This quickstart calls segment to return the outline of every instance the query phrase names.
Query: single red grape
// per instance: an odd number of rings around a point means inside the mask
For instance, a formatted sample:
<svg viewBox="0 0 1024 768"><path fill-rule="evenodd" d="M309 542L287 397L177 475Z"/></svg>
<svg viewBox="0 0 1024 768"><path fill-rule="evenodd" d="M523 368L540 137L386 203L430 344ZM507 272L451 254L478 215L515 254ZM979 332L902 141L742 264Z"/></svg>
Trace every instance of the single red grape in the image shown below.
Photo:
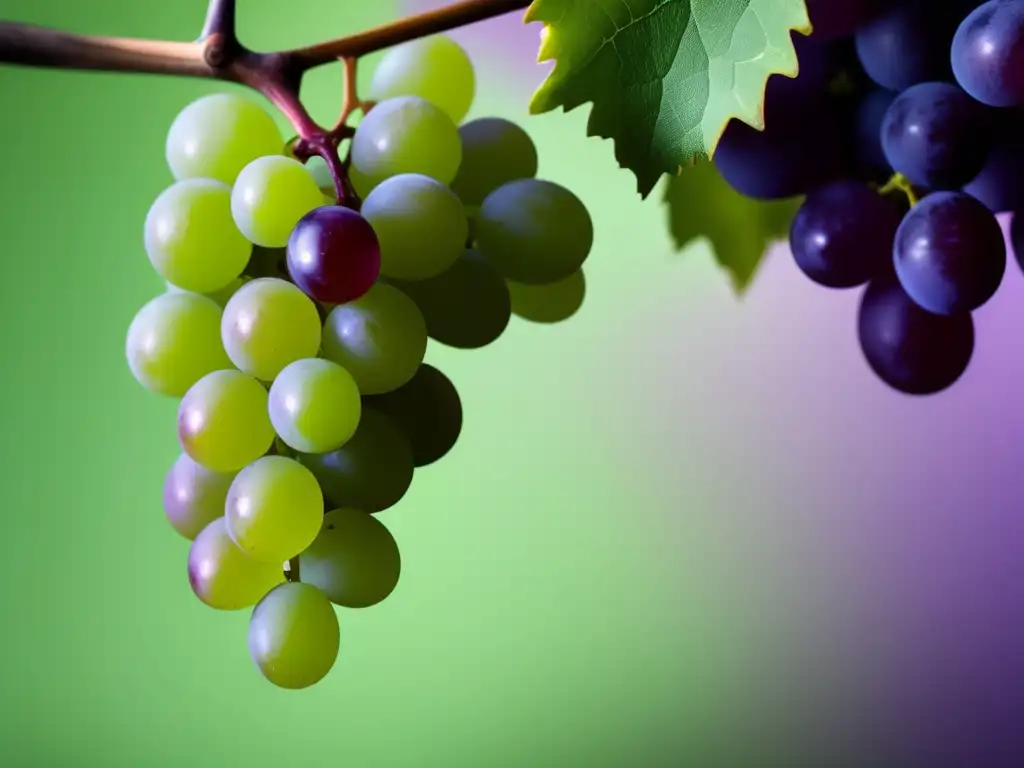
<svg viewBox="0 0 1024 768"><path fill-rule="evenodd" d="M339 304L354 300L362 296L373 286L380 273L380 249L378 239L372 227L358 212L342 206L330 205L312 210L299 221L292 232L287 245L287 264L289 273L294 281L304 292L317 301Z"/></svg>

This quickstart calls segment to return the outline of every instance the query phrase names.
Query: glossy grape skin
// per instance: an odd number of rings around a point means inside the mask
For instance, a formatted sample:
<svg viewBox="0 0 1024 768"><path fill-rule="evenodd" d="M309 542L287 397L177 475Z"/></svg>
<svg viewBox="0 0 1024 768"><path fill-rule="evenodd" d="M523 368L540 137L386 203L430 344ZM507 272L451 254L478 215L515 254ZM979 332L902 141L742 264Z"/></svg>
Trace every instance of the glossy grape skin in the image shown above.
<svg viewBox="0 0 1024 768"><path fill-rule="evenodd" d="M950 57L950 45L963 12L963 0L901 0L890 5L858 28L855 38L856 49L863 69L875 83L890 90L900 91L921 82L952 80Z"/></svg>
<svg viewBox="0 0 1024 768"><path fill-rule="evenodd" d="M299 359L317 356L321 341L321 322L317 308L312 300L293 284L277 278L259 278L249 282L230 299L223 313L221 324L221 338L231 362L241 370L262 381L273 381L285 366Z"/></svg>
<svg viewBox="0 0 1024 768"><path fill-rule="evenodd" d="M973 319L969 313L941 316L930 313L918 306L903 290L892 276L870 282L861 300L858 315L858 337L862 352L869 366L880 379L890 387L904 394L922 396L941 392L957 381L967 369L973 354L975 339Z"/></svg>
<svg viewBox="0 0 1024 768"><path fill-rule="evenodd" d="M486 117L470 121L458 127L463 149L463 157L457 173L451 184L452 191L469 207L479 206L488 195L503 184L522 178L534 178L538 170L538 153L532 140L523 128L508 120L496 117Z"/></svg>
<svg viewBox="0 0 1024 768"><path fill-rule="evenodd" d="M354 609L370 607L383 601L393 592L400 578L401 560L398 546L389 530L378 519L363 511L351 509L337 509L326 513L318 537L299 558L301 580L317 587L336 605Z"/></svg>
<svg viewBox="0 0 1024 768"><path fill-rule="evenodd" d="M268 404L270 419L279 437L292 449L305 453L322 453L335 450L345 444L355 433L360 418L361 403L359 390L351 374L339 365L321 358L310 358L297 361L284 368L271 385Z"/></svg>
<svg viewBox="0 0 1024 768"><path fill-rule="evenodd" d="M521 318L535 323L550 324L564 322L576 314L582 306L586 292L586 281L582 268L561 281L545 285L533 286L507 281L511 312Z"/></svg>
<svg viewBox="0 0 1024 768"><path fill-rule="evenodd" d="M417 304L399 289L383 283L377 283L365 295L354 301L334 307L325 322L323 348L324 357L337 363L350 373L362 394L379 394L397 389L412 378L425 356L428 338L428 326Z"/></svg>
<svg viewBox="0 0 1024 768"><path fill-rule="evenodd" d="M197 293L209 293L225 287L241 274L250 256L251 246L235 224L231 212L231 189L220 182L209 179L188 179L176 183L162 192L153 203L146 217L144 231L145 248L151 264L163 279L184 290Z"/></svg>
<svg viewBox="0 0 1024 768"><path fill-rule="evenodd" d="M363 202L360 212L377 235L380 251L380 275L407 280L417 280L432 277L449 268L460 255L468 236L468 224L463 203L452 191L432 178L419 174L401 174L385 180L373 189Z"/></svg>
<svg viewBox="0 0 1024 768"><path fill-rule="evenodd" d="M415 97L397 97L378 103L361 121L353 137L350 154L352 165L363 177L365 185L372 187L392 176L407 173L414 173L426 175L445 185L452 183L462 159L462 145L456 125L444 111L428 101Z"/></svg>
<svg viewBox="0 0 1024 768"><path fill-rule="evenodd" d="M214 179L231 186L240 172L247 164L261 156L280 154L284 145L284 140L275 122L268 112L252 101L237 94L218 93L203 96L186 106L175 118L168 133L165 150L168 164L176 179L197 178Z"/></svg>
<svg viewBox="0 0 1024 768"><path fill-rule="evenodd" d="M278 455L270 455L258 459L241 470L234 479L226 496L225 511L227 530L235 544L249 557L262 562L281 564L299 554L314 540L320 527L324 511L323 497L316 479L310 471L296 460Z"/></svg>
<svg viewBox="0 0 1024 768"><path fill-rule="evenodd" d="M447 454L454 446L461 432L463 417L461 400L453 384L447 376L431 365L424 363L410 382L399 389L385 394L365 398L366 404L392 419L394 423L408 439L412 449L415 467L424 467L435 462Z"/></svg>
<svg viewBox="0 0 1024 768"><path fill-rule="evenodd" d="M801 271L817 284L832 288L847 288L863 284L888 269L891 262L894 237L901 220L897 208L867 185L854 180L839 180L817 189L808 195L792 220L789 239L794 258Z"/></svg>
<svg viewBox="0 0 1024 768"><path fill-rule="evenodd" d="M220 339L221 309L211 299L194 293L168 292L153 299L143 306L132 320L126 336L125 353L129 368L136 380L151 392L172 397L182 397L195 382L212 371L232 367Z"/></svg>
<svg viewBox="0 0 1024 768"><path fill-rule="evenodd" d="M745 196L757 199L781 199L803 194L838 175L842 169L842 154L835 149L841 142L841 134L834 116L826 109L785 108L781 105L774 109L766 102L764 131L759 131L735 119L729 122L713 154L713 161L720 174L731 187Z"/></svg>
<svg viewBox="0 0 1024 768"><path fill-rule="evenodd" d="M181 453L165 477L163 489L163 505L168 522L184 539L193 540L210 523L224 515L227 493L235 474L214 472L196 463L187 454Z"/></svg>
<svg viewBox="0 0 1024 768"><path fill-rule="evenodd" d="M263 386L254 378L238 370L224 370L211 373L199 380L187 392L179 405L177 421L179 441L184 451L195 461L212 470L222 472L235 472L266 453L273 443L274 432L268 412L268 395Z"/></svg>
<svg viewBox="0 0 1024 768"><path fill-rule="evenodd" d="M401 44L390 49L375 68L369 90L369 98L378 102L400 96L416 96L432 103L444 111L456 125L460 123L469 110L475 95L475 73L470 58L462 47L450 37L443 35L432 35Z"/></svg>
<svg viewBox="0 0 1024 768"><path fill-rule="evenodd" d="M905 216L897 231L893 252L896 273L903 288L912 299L925 309L935 314L948 315L972 311L983 305L994 295L1002 280L1006 265L1006 251L1002 231L994 216L984 205L967 194L956 192L939 192L925 197Z"/></svg>
<svg viewBox="0 0 1024 768"><path fill-rule="evenodd" d="M985 204L992 212L1000 213L1024 209L1024 118L1015 113L1001 115L995 123L991 147L984 168L962 190Z"/></svg>
<svg viewBox="0 0 1024 768"><path fill-rule="evenodd" d="M994 107L1007 107L1024 105L1024 6L1015 0L990 0L973 11L961 23L953 40L951 52L953 70L960 86L979 102Z"/></svg>
<svg viewBox="0 0 1024 768"><path fill-rule="evenodd" d="M904 175L913 185L934 189L957 189L975 177L983 167L989 151L988 117L980 105L955 84L930 82L915 85L900 93L889 107L884 117L881 132L883 150L891 168Z"/></svg>
<svg viewBox="0 0 1024 768"><path fill-rule="evenodd" d="M340 304L356 299L365 294L379 277L381 260L380 244L372 226L358 213L343 206L324 206L311 211L297 223L288 240L287 247L287 265L290 276L305 293L318 301Z"/></svg>
<svg viewBox="0 0 1024 768"><path fill-rule="evenodd" d="M323 195L313 178L301 163L290 157L279 155L258 158L246 166L239 174L231 193L231 211L238 228L252 244L270 248L284 247L296 223L309 212L323 205Z"/></svg>
<svg viewBox="0 0 1024 768"><path fill-rule="evenodd" d="M882 126L889 107L898 94L877 86L867 90L860 98L854 111L853 160L853 167L870 178L886 177L891 174L892 170L882 145Z"/></svg>
<svg viewBox="0 0 1024 768"><path fill-rule="evenodd" d="M569 276L581 267L589 255L594 239L593 222L585 206L575 194L560 185L540 179L519 179L501 186L485 199L476 217L476 247L494 266L503 277L527 284L543 284L557 281Z"/></svg>
<svg viewBox="0 0 1024 768"><path fill-rule="evenodd" d="M359 426L351 439L343 446L335 451L322 454L301 454L298 459L316 476L329 508L353 507L371 513L383 511L397 504L407 492L412 483L415 469L412 450L409 440L389 417L366 404L362 410Z"/></svg>
<svg viewBox="0 0 1024 768"><path fill-rule="evenodd" d="M455 264L442 274L429 279L409 282L393 281L394 285L410 298L419 309L425 321L425 330L432 339L451 347L465 349L481 348L495 342L507 328L511 315L511 299L507 283L489 260L475 250L467 249Z"/></svg>
<svg viewBox="0 0 1024 768"><path fill-rule="evenodd" d="M262 675L273 684L284 689L302 689L313 685L325 677L336 661L340 644L340 632L337 616L330 602L324 594L314 586L299 582L287 582L276 587L262 599L253 611L248 630L248 645L251 657Z"/></svg>
<svg viewBox="0 0 1024 768"><path fill-rule="evenodd" d="M282 563L260 562L249 557L239 549L228 534L225 517L218 517L200 532L190 548L188 560L188 576L193 592L207 605L218 610L237 610L255 605L271 590L284 580Z"/></svg>

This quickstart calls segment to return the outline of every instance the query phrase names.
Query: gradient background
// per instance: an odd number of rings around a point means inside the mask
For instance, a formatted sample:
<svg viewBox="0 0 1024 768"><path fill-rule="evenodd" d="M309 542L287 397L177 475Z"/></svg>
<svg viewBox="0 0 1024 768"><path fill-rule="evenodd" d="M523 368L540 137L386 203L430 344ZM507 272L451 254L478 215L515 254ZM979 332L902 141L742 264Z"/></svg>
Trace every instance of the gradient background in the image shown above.
<svg viewBox="0 0 1024 768"><path fill-rule="evenodd" d="M0 515L0 763L13 766L179 767L316 765L447 768L720 768L995 768L1024 765L1024 519L1022 482L1024 277L1012 266L999 296L977 316L979 340L972 369L950 393L919 401L895 395L874 379L859 356L854 329L857 294L817 290L777 248L745 298L737 301L703 243L674 254L658 196L640 202L606 142L585 138L586 110L526 118L528 98L548 68L534 64L538 29L512 16L457 33L478 63L480 89L473 115L497 114L526 122L541 154L541 175L574 188L594 214L598 241L587 266L589 294L581 313L564 325L543 328L515 320L498 344L472 353L432 347L428 357L458 384L467 414L462 439L447 459L419 473L407 499L382 516L403 548L403 582L386 604L342 615L343 648L337 667L322 684L300 693L278 691L259 677L245 651L247 612L217 614L192 597L184 572L188 545L163 520L159 497L164 474L177 455L173 402L148 395L133 381L123 360L124 333L135 310L162 288L141 249L142 220L153 198L171 181L162 156L165 133L177 110L215 84L171 79L0 69L0 203L3 511ZM192 39L202 23L204 0L0 0L0 16L94 33ZM343 0L246 0L240 3L240 34L254 48L286 47L351 32L432 3ZM340 100L338 70L330 67L311 76L305 92L315 117L330 120Z"/></svg>

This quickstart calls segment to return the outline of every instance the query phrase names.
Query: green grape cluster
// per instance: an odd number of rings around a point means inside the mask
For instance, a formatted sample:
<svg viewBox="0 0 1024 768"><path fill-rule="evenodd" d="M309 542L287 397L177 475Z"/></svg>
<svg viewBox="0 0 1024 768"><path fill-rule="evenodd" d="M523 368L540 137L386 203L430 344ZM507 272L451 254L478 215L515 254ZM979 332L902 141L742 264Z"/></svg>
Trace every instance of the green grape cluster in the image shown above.
<svg viewBox="0 0 1024 768"><path fill-rule="evenodd" d="M337 659L340 635L336 608L360 609L378 604L394 592L402 565L396 540L376 515L401 502L416 472L449 453L462 430L462 404L452 381L426 361L430 341L458 348L479 348L499 338L514 314L541 324L562 321L577 312L585 291L582 267L593 242L592 220L576 195L539 177L535 145L521 128L502 118L465 119L476 91L473 67L463 49L444 35L400 45L389 52L374 73L370 107L352 136L347 166L360 201L341 212L325 162L295 160L270 114L244 97L220 94L199 99L180 112L167 135L166 158L175 182L154 201L144 225L145 249L168 290L145 305L130 324L126 344L128 366L139 383L154 393L179 399L177 431L181 452L165 478L163 500L167 520L190 544L187 575L196 597L212 608L229 611L251 608L248 642L251 658L265 678L283 688L303 688L322 680ZM324 299L325 287L348 279L343 303ZM373 277L361 289L350 281L371 272ZM337 261L370 255L353 268ZM313 264L326 247L330 260Z"/></svg>

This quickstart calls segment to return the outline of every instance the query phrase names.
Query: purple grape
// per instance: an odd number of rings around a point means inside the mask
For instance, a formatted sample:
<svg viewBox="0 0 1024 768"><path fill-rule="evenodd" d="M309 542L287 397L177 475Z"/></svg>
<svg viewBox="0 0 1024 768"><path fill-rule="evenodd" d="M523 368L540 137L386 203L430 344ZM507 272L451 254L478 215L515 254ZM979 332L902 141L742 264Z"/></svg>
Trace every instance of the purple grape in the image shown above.
<svg viewBox="0 0 1024 768"><path fill-rule="evenodd" d="M794 110L788 114L766 105L766 130L759 131L735 119L728 124L713 155L713 161L722 176L735 190L748 197L759 199L779 199L802 194L838 176L843 164L841 133L831 113L825 110L803 112Z"/></svg>
<svg viewBox="0 0 1024 768"><path fill-rule="evenodd" d="M894 278L889 276L870 282L862 298L858 315L858 339L864 357L876 376L893 389L909 395L931 395L946 389L958 380L967 369L973 354L975 339L973 319L969 313L942 316L929 313L912 301Z"/></svg>
<svg viewBox="0 0 1024 768"><path fill-rule="evenodd" d="M1024 105L1024 4L1017 0L990 0L974 10L961 23L952 42L951 57L953 70L957 81L965 91L978 101L993 107L1006 107Z"/></svg>
<svg viewBox="0 0 1024 768"><path fill-rule="evenodd" d="M959 23L966 11L965 6L974 6L972 0L900 0L873 17L858 28L855 39L858 56L865 71L875 83L890 90L901 91L920 82L952 80L950 57L950 45ZM840 0L823 0L841 6Z"/></svg>
<svg viewBox="0 0 1024 768"><path fill-rule="evenodd" d="M799 67L796 78L775 74L768 78L765 93L765 103L775 109L794 102L807 103L811 100L815 100L826 91L833 72L831 51L829 46L809 37L795 33L791 35Z"/></svg>
<svg viewBox="0 0 1024 768"><path fill-rule="evenodd" d="M854 129L853 146L854 164L865 177L872 178L890 175L892 170L883 150L881 135L882 124L887 110L896 97L894 92L877 86L865 92L857 104L853 121Z"/></svg>
<svg viewBox="0 0 1024 768"><path fill-rule="evenodd" d="M318 208L308 213L296 225L287 243L287 266L293 281L307 294L318 301L340 304L355 300L367 292L378 278L380 271L380 249L377 237L370 224L356 211L342 206L332 205Z"/></svg>
<svg viewBox="0 0 1024 768"><path fill-rule="evenodd" d="M865 184L851 180L838 180L809 193L794 217L790 229L790 246L797 265L812 281L829 288L847 288L862 284L888 269L891 262L894 237L900 222L900 215L894 205Z"/></svg>
<svg viewBox="0 0 1024 768"><path fill-rule="evenodd" d="M1024 119L1017 113L999 113L992 137L992 142L984 168L962 189L984 203L992 212L999 213L1024 209Z"/></svg>
<svg viewBox="0 0 1024 768"><path fill-rule="evenodd" d="M831 40L853 35L861 24L869 19L879 4L876 0L807 0L808 13L813 27L812 37L819 40Z"/></svg>
<svg viewBox="0 0 1024 768"><path fill-rule="evenodd" d="M891 167L903 175L914 185L934 189L957 189L972 180L983 169L989 150L989 136L986 111L955 84L930 82L912 86L897 96L886 112L881 129L881 140L884 153Z"/></svg>
<svg viewBox="0 0 1024 768"><path fill-rule="evenodd" d="M974 310L986 303L995 293L1001 284L1006 266L1006 251L1002 231L993 214L981 203L969 195L959 192L938 192L925 197L906 214L897 231L893 252L895 271L900 283L909 296L923 308L935 314L948 315Z"/></svg>

